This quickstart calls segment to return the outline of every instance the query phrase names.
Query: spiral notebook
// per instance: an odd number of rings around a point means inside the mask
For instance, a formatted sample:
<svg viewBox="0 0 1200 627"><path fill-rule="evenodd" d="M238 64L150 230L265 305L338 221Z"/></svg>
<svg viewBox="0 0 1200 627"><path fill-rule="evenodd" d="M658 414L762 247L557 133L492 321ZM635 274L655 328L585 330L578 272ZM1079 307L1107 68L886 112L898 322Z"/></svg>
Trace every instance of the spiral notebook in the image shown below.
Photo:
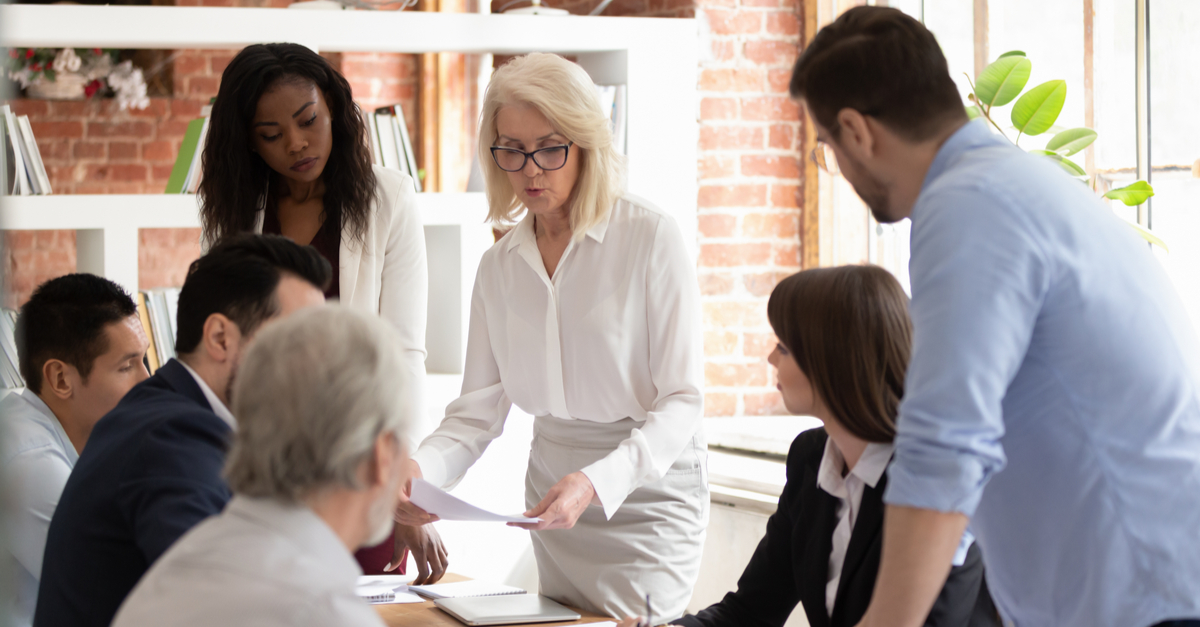
<svg viewBox="0 0 1200 627"><path fill-rule="evenodd" d="M409 585L408 590L432 599L481 597L527 594L526 590L516 587L476 580L469 580L460 582L425 585Z"/></svg>

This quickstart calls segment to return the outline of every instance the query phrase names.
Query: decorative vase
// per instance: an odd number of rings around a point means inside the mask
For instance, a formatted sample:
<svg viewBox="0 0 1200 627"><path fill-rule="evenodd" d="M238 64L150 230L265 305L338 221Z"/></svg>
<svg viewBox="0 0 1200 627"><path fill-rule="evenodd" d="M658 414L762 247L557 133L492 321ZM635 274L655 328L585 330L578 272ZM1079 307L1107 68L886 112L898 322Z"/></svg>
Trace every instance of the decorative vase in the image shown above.
<svg viewBox="0 0 1200 627"><path fill-rule="evenodd" d="M63 72L57 74L56 80L47 82L44 78L30 84L26 89L26 96L30 98L53 100L85 100L85 87L89 81L83 75L72 73Z"/></svg>

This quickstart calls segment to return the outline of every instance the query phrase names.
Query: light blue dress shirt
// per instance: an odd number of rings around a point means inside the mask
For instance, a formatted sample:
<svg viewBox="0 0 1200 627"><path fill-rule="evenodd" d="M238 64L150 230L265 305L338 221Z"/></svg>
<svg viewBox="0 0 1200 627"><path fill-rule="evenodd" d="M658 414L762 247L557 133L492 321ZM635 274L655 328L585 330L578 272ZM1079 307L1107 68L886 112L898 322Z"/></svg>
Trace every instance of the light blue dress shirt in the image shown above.
<svg viewBox="0 0 1200 627"><path fill-rule="evenodd" d="M8 559L15 574L13 606L15 623L18 627L30 625L36 603L44 550L49 525L68 477L78 459L78 454L58 420L45 403L34 393L27 389L9 394L0 401L0 426L4 430L0 440L0 466L13 496L11 544L8 548Z"/></svg>
<svg viewBox="0 0 1200 627"><path fill-rule="evenodd" d="M911 263L914 345L885 500L888 504L966 513L985 557L989 587L1003 615L1020 627L1145 627L1168 618L1200 618L1200 347L1175 290L1145 243L1089 190L1047 160L1018 150L977 121L958 130L937 153L912 212Z"/></svg>

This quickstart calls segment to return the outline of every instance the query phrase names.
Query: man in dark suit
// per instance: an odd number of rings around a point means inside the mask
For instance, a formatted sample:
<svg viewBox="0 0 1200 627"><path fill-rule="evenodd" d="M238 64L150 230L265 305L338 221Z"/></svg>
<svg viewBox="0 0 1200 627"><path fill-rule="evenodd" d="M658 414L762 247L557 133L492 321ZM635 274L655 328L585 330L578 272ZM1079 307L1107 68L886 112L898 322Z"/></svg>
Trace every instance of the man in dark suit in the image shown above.
<svg viewBox="0 0 1200 627"><path fill-rule="evenodd" d="M227 408L233 380L245 348L263 324L304 307L324 303L323 292L331 277L330 265L312 247L302 247L283 237L247 235L231 238L192 264L178 300L176 349L180 359L168 362L148 379L134 388L99 422L66 485L49 529L34 626L107 626L132 588L161 554L194 525L222 510L232 495L221 473L235 420Z"/></svg>

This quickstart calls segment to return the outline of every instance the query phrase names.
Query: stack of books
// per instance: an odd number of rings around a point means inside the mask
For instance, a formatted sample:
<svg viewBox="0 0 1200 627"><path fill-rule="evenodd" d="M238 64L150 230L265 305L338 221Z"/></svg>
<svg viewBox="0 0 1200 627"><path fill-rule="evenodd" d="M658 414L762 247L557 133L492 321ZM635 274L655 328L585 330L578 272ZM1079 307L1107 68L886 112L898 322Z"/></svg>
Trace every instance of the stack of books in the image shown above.
<svg viewBox="0 0 1200 627"><path fill-rule="evenodd" d="M363 115L375 165L399 170L411 176L417 192L423 191L415 154L413 150L402 107L399 104L376 109L373 114L364 110Z"/></svg>
<svg viewBox="0 0 1200 627"><path fill-rule="evenodd" d="M22 388L26 385L19 371L19 359L14 340L14 328L17 314L15 310L3 309L0 313L0 347L2 347L3 356L0 360L0 385L7 390L13 390Z"/></svg>
<svg viewBox="0 0 1200 627"><path fill-rule="evenodd" d="M8 105L2 105L0 109L0 143L4 144L0 150L0 190L6 195L45 195L51 193L51 187L41 155L33 134L28 116L16 116Z"/></svg>
<svg viewBox="0 0 1200 627"><path fill-rule="evenodd" d="M177 306L180 288L160 288L140 291L137 296L138 313L144 330L150 342L146 358L148 371L152 374L160 367L175 356L175 339L177 335Z"/></svg>
<svg viewBox="0 0 1200 627"><path fill-rule="evenodd" d="M190 121L186 130L177 159L173 167L166 186L165 194L196 193L202 176L201 157L209 125L211 105L206 105L201 112L203 117Z"/></svg>

